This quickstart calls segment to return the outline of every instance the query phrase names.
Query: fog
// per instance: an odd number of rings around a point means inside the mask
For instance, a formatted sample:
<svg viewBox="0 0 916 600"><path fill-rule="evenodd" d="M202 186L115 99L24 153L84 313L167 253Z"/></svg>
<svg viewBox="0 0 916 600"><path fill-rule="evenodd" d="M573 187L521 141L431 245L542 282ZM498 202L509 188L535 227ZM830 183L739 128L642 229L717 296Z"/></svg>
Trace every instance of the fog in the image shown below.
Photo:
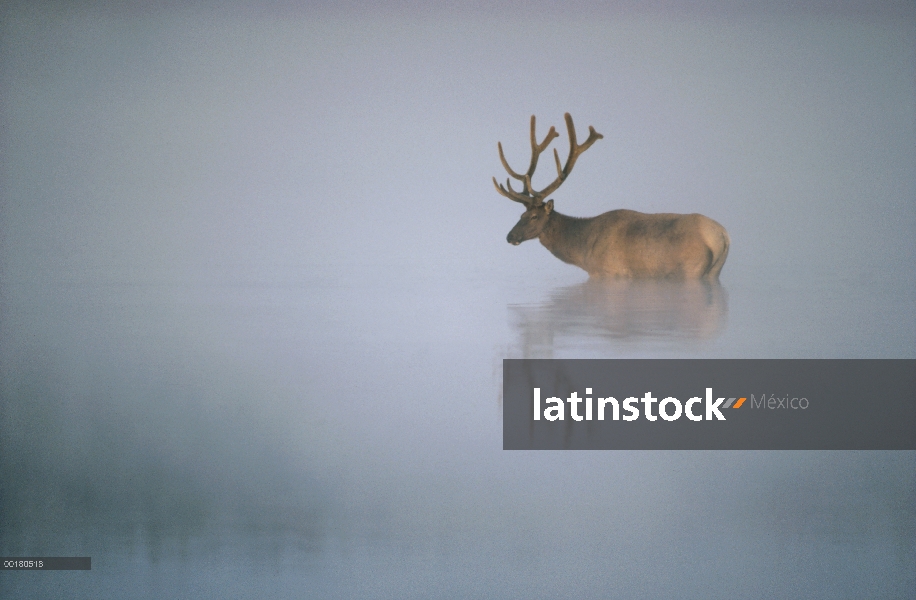
<svg viewBox="0 0 916 600"><path fill-rule="evenodd" d="M501 450L501 361L505 358L916 358L916 14L907 4L780 7L594 5L582 2L562 11L542 4L461 5L442 10L404 3L366 11L355 5L180 4L6 3L0 11L0 547L3 556L93 556L92 572L1 573L3 597L70 594L82 597L686 597L911 597L916 589L916 452L508 452ZM517 170L529 160L528 125L534 113L540 137L556 125L564 153L563 113L571 112L581 140L591 125L605 136L579 158L574 172L553 197L561 213L589 217L611 209L706 214L726 227L733 241L719 284L596 282L531 240L515 248L505 242L522 209L495 192L491 178L505 179L495 143ZM552 179L549 163L534 178L538 188Z"/></svg>

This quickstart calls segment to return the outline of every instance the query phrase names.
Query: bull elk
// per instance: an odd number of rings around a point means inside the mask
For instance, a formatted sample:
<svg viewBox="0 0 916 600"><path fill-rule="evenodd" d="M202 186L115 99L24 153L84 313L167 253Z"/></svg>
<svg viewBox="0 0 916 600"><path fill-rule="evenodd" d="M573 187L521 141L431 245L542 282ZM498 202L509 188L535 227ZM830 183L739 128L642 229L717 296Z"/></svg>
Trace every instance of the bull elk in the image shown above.
<svg viewBox="0 0 916 600"><path fill-rule="evenodd" d="M554 148L557 178L541 191L534 190L531 183L540 155L559 134L552 126L543 141L538 144L535 131L535 116L531 117L530 133L532 154L528 170L521 175L510 168L503 153L502 144L498 143L499 156L503 166L511 177L521 182L521 192L515 192L508 178L504 187L493 178L497 191L508 198L525 205L526 210L507 236L507 241L514 245L535 238L560 260L578 266L594 277L696 279L717 279L727 257L730 239L724 227L708 217L698 214L647 214L623 209L610 211L592 218L569 217L553 210L554 201L544 199L559 188L571 172L579 156L603 136L590 126L588 139L578 145L572 117L566 112L565 117L570 145L570 150L565 166L561 166L559 155Z"/></svg>

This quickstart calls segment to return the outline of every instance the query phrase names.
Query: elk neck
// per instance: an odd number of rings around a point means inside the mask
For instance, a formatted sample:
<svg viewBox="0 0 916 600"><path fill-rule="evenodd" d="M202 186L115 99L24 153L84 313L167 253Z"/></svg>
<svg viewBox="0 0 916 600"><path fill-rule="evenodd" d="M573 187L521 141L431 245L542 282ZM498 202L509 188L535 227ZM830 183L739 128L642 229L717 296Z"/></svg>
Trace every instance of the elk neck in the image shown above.
<svg viewBox="0 0 916 600"><path fill-rule="evenodd" d="M539 237L540 242L555 256L564 262L583 267L587 251L587 238L585 231L591 219L571 217L554 211L550 213L549 221L544 227Z"/></svg>

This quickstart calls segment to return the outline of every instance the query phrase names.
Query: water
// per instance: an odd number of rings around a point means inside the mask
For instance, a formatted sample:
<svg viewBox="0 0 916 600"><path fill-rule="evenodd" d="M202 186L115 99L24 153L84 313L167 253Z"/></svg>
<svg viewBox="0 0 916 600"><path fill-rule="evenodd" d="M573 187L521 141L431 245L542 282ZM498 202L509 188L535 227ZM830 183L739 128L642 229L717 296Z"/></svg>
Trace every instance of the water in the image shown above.
<svg viewBox="0 0 916 600"><path fill-rule="evenodd" d="M2 552L7 555L89 555L94 559L92 572L3 573L4 596L139 597L672 597L720 598L753 595L906 597L914 588L916 456L908 452L506 452L501 450L501 358L509 357L913 356L912 292L893 282L856 289L846 281L779 280L792 296L758 293L762 283L736 273L720 285L670 282L600 283L558 262L541 283L527 274L497 277L500 266L441 269L418 265L399 269L375 265L289 266L247 275L214 270L209 281L147 281L113 270L37 274L5 287L3 346ZM823 324L865 322L871 327L827 327ZM828 298L816 308L795 299ZM893 328L874 315L895 316Z"/></svg>

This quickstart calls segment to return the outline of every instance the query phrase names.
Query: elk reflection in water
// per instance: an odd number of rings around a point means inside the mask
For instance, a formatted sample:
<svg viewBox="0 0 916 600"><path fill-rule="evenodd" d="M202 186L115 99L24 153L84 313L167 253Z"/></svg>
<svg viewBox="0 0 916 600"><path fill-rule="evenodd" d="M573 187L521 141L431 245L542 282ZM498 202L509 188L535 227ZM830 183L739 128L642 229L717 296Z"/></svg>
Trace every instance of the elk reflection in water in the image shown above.
<svg viewBox="0 0 916 600"><path fill-rule="evenodd" d="M724 331L728 311L726 290L716 281L700 280L677 281L648 279L638 280L589 278L586 282L553 290L548 301L534 305L510 305L510 324L517 333L518 345L523 358L553 358L554 352L565 347L578 348L597 344L601 346L648 342L678 342L715 339Z"/></svg>

